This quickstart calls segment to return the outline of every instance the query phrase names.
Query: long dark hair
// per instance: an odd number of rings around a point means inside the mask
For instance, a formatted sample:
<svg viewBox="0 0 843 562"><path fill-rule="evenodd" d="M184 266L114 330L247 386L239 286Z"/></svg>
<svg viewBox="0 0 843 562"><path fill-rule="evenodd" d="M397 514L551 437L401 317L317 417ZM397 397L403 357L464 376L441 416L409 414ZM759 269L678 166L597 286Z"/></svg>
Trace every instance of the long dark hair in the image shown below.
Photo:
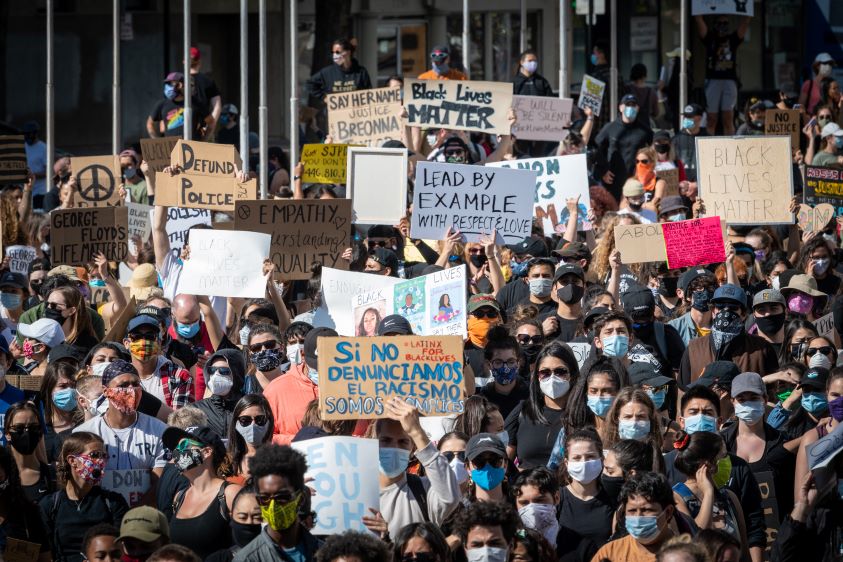
<svg viewBox="0 0 843 562"><path fill-rule="evenodd" d="M499 411L499 407L481 395L474 395L465 400L463 412L457 416L454 426L454 430L462 433L468 436L469 438L479 433L486 432L486 427L490 421L489 414L495 411Z"/></svg>
<svg viewBox="0 0 843 562"><path fill-rule="evenodd" d="M236 430L237 421L244 410L252 406L258 406L262 408L267 418L267 430L261 444L262 445L271 441L273 435L274 423L274 415L266 398L261 394L246 394L237 402L234 408L229 429L228 454L232 462L231 471L233 475L240 475L242 462L247 452L247 445L244 439Z"/></svg>
<svg viewBox="0 0 843 562"><path fill-rule="evenodd" d="M569 346L559 341L551 341L542 349L537 358L529 384L529 398L525 400L522 411L527 418L535 423L543 425L551 425L542 412L545 402L543 393L540 388L540 382L538 378L539 367L545 358L554 357L562 361L569 370L571 388L577 385L579 378L579 368L575 355Z"/></svg>
<svg viewBox="0 0 843 562"><path fill-rule="evenodd" d="M803 329L811 330L815 335L819 333L813 323L804 319L799 318L789 321L785 328L783 341L781 347L779 355L779 365L793 361L802 361L804 355L793 359L790 355L790 350L791 342L796 331Z"/></svg>
<svg viewBox="0 0 843 562"><path fill-rule="evenodd" d="M418 537L425 541L429 546L435 558L435 562L449 562L451 559L450 551L444 535L438 526L429 522L414 522L403 527L395 538L393 549L393 560L398 561L403 560L403 552L412 538Z"/></svg>
<svg viewBox="0 0 843 562"><path fill-rule="evenodd" d="M75 385L77 371L69 363L62 361L56 361L48 365L43 376L39 393L44 411L45 423L48 427L52 425L52 419L54 405L52 401L52 394L61 377L66 378L73 382L74 389ZM79 425L84 420L84 414L78 407L72 412L73 416L72 422L74 426Z"/></svg>
<svg viewBox="0 0 843 562"><path fill-rule="evenodd" d="M625 370L618 368L618 362L611 358L604 356L599 356L590 366L585 375L581 377L571 393L567 407L567 428L582 428L596 425L596 416L587 404L588 390L588 384L595 375L607 375L615 386L616 393L629 384Z"/></svg>

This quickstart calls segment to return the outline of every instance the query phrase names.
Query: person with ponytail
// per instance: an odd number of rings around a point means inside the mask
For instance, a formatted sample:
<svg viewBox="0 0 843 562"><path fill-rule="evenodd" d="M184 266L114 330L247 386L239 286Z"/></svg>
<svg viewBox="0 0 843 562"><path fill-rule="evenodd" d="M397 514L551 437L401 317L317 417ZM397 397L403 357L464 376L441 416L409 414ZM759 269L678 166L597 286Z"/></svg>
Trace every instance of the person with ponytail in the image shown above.
<svg viewBox="0 0 843 562"><path fill-rule="evenodd" d="M6 440L11 446L10 450L16 466L24 496L31 502L37 504L41 498L55 489L55 474L52 466L47 463L43 434L37 407L31 402L18 402L10 407L5 416L5 434Z"/></svg>
<svg viewBox="0 0 843 562"><path fill-rule="evenodd" d="M43 522L51 538L54 560L66 562L82 562L82 542L87 529L99 523L107 523L119 527L128 508L126 501L120 494L99 487L105 472L107 455L103 439L96 434L84 431L78 431L69 436L63 443L60 457L57 462L57 478L60 489L40 501L39 505Z"/></svg>
<svg viewBox="0 0 843 562"><path fill-rule="evenodd" d="M488 383L480 389L479 394L483 396L499 407L501 415L506 418L515 407L523 400L529 396L529 388L525 381L518 374L522 359L518 341L502 326L494 326L487 333L487 343L484 349L485 364L486 372L490 372L493 380Z"/></svg>

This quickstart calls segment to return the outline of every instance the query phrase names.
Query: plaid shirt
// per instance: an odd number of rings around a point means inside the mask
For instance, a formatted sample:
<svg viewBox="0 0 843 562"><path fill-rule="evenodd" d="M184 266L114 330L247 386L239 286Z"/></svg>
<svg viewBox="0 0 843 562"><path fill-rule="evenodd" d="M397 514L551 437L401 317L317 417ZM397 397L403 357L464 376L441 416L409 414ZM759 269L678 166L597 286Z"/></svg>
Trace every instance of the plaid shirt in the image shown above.
<svg viewBox="0 0 843 562"><path fill-rule="evenodd" d="M165 360L160 366L158 370L158 375L161 381L165 402L168 406L175 410L192 403L195 401L194 392L194 383L193 378L188 370L177 366L169 360Z"/></svg>

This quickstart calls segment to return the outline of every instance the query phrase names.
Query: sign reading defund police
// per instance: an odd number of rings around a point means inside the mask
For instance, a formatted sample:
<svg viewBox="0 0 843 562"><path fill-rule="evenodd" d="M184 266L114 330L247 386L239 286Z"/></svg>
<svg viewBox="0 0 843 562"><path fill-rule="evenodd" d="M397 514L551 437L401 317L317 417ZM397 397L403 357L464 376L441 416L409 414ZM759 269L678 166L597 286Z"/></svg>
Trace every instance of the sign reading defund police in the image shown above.
<svg viewBox="0 0 843 562"><path fill-rule="evenodd" d="M407 112L407 122L408 126L427 127L440 127L455 130L479 131L494 134L510 134L510 126L508 120L508 112L512 105L513 94L511 83L496 82L462 81L406 80L404 87L404 101Z"/></svg>
<svg viewBox="0 0 843 562"><path fill-rule="evenodd" d="M463 371L463 345L461 336L397 336L393 337L318 338L320 416L326 420L351 419L375 419L384 417L385 403L389 398L399 397L416 407L425 416L443 416L462 412L465 395L465 385Z"/></svg>

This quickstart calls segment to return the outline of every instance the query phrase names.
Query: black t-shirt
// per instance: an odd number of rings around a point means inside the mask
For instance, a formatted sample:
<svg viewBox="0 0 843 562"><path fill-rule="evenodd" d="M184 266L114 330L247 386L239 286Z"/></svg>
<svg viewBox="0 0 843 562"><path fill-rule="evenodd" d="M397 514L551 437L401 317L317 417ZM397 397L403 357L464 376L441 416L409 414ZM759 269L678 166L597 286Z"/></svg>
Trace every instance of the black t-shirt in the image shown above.
<svg viewBox="0 0 843 562"><path fill-rule="evenodd" d="M154 122L164 121L164 136L170 136L183 137L184 115L184 100L176 101L167 99L163 99L157 103L150 115ZM192 106L194 137L198 138L201 134L201 127L205 118L208 114L207 110L203 105L194 103ZM161 131L156 128L156 132Z"/></svg>
<svg viewBox="0 0 843 562"><path fill-rule="evenodd" d="M552 409L542 404L542 413L550 425L543 425L533 421L521 412L526 401L522 401L510 414L505 421L505 427L509 436L509 444L516 448L519 469L525 469L547 465L560 431L563 427L564 417L564 411Z"/></svg>
<svg viewBox="0 0 843 562"><path fill-rule="evenodd" d="M219 90L214 80L208 75L202 72L195 74L191 74L191 79L193 88L192 93L192 99L198 105L202 106L206 115L211 113L211 99L221 95Z"/></svg>
<svg viewBox="0 0 843 562"><path fill-rule="evenodd" d="M822 279L816 279L818 289L831 297L836 295L841 283L841 278L831 272L830 272Z"/></svg>
<svg viewBox="0 0 843 562"><path fill-rule="evenodd" d="M164 468L157 485L156 496L157 509L166 515L168 520L172 518L173 512L173 503L177 493L188 488L190 484L174 464L168 463Z"/></svg>
<svg viewBox="0 0 843 562"><path fill-rule="evenodd" d="M494 381L487 384L480 390L480 394L499 407L500 412L504 419L510 414L521 401L529 397L529 385L519 377L516 380L516 384L509 394L502 394L496 391Z"/></svg>
<svg viewBox="0 0 843 562"><path fill-rule="evenodd" d="M581 319L576 319L572 320L563 318L554 313L550 316L555 316L558 322L559 328L558 332L551 334L545 334L546 338L553 338L566 343L571 341L576 337L577 331L581 324Z"/></svg>
<svg viewBox="0 0 843 562"><path fill-rule="evenodd" d="M692 135L683 129L674 136L672 143L677 158L684 164L686 177L688 181L697 181L696 138L708 136L706 130L701 128L696 135Z"/></svg>
<svg viewBox="0 0 843 562"><path fill-rule="evenodd" d="M50 548L50 542L48 532L40 515L39 505L22 501L15 501L9 508L9 513L14 515L6 518L0 526L0 536L4 536L4 549L7 539L12 539L34 543L40 545L40 552L48 552Z"/></svg>
<svg viewBox="0 0 843 562"><path fill-rule="evenodd" d="M735 31L728 36L722 37L715 31L711 30L707 34L704 40L706 48L706 79L718 79L737 80L736 69L736 52L738 47L743 41Z"/></svg>
<svg viewBox="0 0 843 562"><path fill-rule="evenodd" d="M516 307L518 302L522 301L529 298L529 288L522 278L512 280L502 287L496 296L496 299L503 309L506 310L508 316L512 314Z"/></svg>
<svg viewBox="0 0 843 562"><path fill-rule="evenodd" d="M580 535L592 540L599 545L607 543L612 533L612 524L614 512L611 500L606 492L601 488L598 494L590 500L583 501L572 494L566 486L561 489L561 496L559 520L560 525L575 531Z"/></svg>
<svg viewBox="0 0 843 562"><path fill-rule="evenodd" d="M48 465L43 463L39 463L39 478L33 485L21 485L25 496L32 504L38 504L43 497L55 490L55 482L56 478L54 465Z"/></svg>
<svg viewBox="0 0 843 562"><path fill-rule="evenodd" d="M138 406L138 411L151 417L156 418L158 413L162 406L162 402L155 396L145 391L142 391L140 400Z"/></svg>
<svg viewBox="0 0 843 562"><path fill-rule="evenodd" d="M664 332L664 351L660 348L656 334L655 322L649 325L641 328L634 329L635 340L639 343L645 344L650 351L655 355L660 362L669 365L670 370L679 371L681 360L685 350L685 344L678 332L675 328L667 324L662 324ZM672 377L672 372L663 372L665 376Z"/></svg>

